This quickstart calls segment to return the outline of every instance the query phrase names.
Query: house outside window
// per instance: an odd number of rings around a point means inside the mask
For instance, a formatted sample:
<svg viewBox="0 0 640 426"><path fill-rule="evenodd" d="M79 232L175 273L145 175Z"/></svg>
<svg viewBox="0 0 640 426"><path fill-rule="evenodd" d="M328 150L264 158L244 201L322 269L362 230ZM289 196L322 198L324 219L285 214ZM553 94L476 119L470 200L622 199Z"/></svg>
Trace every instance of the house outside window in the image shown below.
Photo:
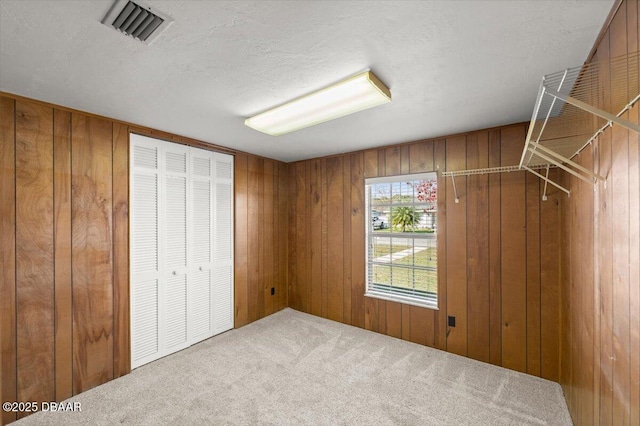
<svg viewBox="0 0 640 426"><path fill-rule="evenodd" d="M422 173L417 174L365 179L366 227L366 253L367 259L366 296L437 309L438 304L437 255L437 173Z"/></svg>

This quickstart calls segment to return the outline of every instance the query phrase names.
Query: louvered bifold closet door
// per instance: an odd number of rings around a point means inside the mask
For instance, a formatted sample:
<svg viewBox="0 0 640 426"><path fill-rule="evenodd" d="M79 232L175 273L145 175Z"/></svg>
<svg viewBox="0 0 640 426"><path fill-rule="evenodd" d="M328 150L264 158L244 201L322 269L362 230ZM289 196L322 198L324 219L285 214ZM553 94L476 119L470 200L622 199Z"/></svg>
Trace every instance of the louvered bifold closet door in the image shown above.
<svg viewBox="0 0 640 426"><path fill-rule="evenodd" d="M155 140L132 134L130 139L131 147L130 164L131 174L130 178L131 204L130 232L131 250L130 276L131 318L131 367L135 368L162 356L159 332L160 326L160 283L161 279L159 254L160 244L160 151L160 144Z"/></svg>
<svg viewBox="0 0 640 426"><path fill-rule="evenodd" d="M162 153L162 166L163 184L161 188L163 195L162 211L164 222L163 231L161 235L163 242L163 260L162 264L163 280L162 315L163 325L161 329L161 342L164 347L164 355L171 353L189 346L188 331L189 324L188 315L189 310L188 301L188 282L189 276L187 251L188 247L188 201L189 147L171 143L164 143Z"/></svg>
<svg viewBox="0 0 640 426"><path fill-rule="evenodd" d="M214 168L212 152L199 149L191 148L190 153L191 171L190 175L191 199L191 230L190 259L191 271L189 285L191 307L190 314L190 343L194 343L213 336L212 317L212 263L213 213L212 209L214 197L213 188L213 176Z"/></svg>
<svg viewBox="0 0 640 426"><path fill-rule="evenodd" d="M233 327L233 157L137 135L131 133L130 138L130 191L131 319L132 369L206 339Z"/></svg>
<svg viewBox="0 0 640 426"><path fill-rule="evenodd" d="M214 189L215 193L214 214L214 262L212 291L213 295L213 333L217 334L233 328L234 324L233 311L234 301L233 284L234 246L233 233L234 229L233 216L233 156L219 153L214 153L215 184Z"/></svg>

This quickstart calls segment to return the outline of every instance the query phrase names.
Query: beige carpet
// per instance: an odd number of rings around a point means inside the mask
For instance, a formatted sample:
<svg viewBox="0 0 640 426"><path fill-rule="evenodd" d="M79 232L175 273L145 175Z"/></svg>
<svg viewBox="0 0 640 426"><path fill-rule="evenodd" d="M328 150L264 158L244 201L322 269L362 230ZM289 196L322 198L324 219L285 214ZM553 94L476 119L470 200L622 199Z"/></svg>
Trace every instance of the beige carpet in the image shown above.
<svg viewBox="0 0 640 426"><path fill-rule="evenodd" d="M463 424L504 425L542 424L559 425L571 424L561 388L555 383L331 321L287 309L245 327L222 334L183 351L134 370L131 374L74 397L68 401L81 402L82 411L74 413L38 413L20 420L16 425L102 425L125 424L145 425L254 424L301 424L324 425L346 424L383 425L459 425Z"/></svg>

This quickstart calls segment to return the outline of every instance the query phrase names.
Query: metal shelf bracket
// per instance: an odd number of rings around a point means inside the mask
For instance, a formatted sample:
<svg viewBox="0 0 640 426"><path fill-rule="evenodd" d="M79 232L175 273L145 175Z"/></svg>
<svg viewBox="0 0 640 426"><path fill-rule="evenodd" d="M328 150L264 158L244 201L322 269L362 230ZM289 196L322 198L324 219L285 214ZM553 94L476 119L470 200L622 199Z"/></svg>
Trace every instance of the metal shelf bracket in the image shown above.
<svg viewBox="0 0 640 426"><path fill-rule="evenodd" d="M459 198L457 192L455 181L455 177L456 176L452 175L451 176L453 187L455 199L455 203L459 203Z"/></svg>

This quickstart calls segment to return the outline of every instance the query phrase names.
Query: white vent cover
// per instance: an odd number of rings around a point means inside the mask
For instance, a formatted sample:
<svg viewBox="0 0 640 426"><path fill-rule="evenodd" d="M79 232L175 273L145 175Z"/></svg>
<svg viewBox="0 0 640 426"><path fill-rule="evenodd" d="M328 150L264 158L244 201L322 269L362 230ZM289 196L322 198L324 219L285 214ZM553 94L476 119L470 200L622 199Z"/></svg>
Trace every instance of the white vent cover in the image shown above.
<svg viewBox="0 0 640 426"><path fill-rule="evenodd" d="M129 0L116 0L102 21L102 23L119 31L126 35L139 40L150 45L152 41L173 22L173 19L153 8L139 1L134 2Z"/></svg>

